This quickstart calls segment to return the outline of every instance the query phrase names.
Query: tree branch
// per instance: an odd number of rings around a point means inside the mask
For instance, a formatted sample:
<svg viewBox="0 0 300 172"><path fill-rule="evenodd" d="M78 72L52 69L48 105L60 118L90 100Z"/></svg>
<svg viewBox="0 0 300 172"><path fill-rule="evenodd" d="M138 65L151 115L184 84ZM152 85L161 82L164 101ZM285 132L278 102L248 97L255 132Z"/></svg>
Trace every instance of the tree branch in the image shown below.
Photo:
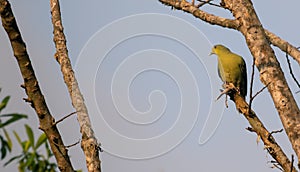
<svg viewBox="0 0 300 172"><path fill-rule="evenodd" d="M239 26L239 22L236 20L228 19L213 15L206 12L197 8L197 7L193 6L189 3L185 1L173 0L158 0L162 3L166 5L174 7L176 9L184 11L189 13L193 15L193 16L210 24L228 28L236 30L238 30ZM270 43L279 48L284 52L287 52L293 59L297 61L300 66L300 51L295 47L271 32L265 29L264 31Z"/></svg>
<svg viewBox="0 0 300 172"><path fill-rule="evenodd" d="M300 51L277 36L270 32L262 28L261 24L250 1L246 0L241 0L237 1L231 0L223 0L221 3L225 9L229 9L237 20L224 19L205 12L193 6L188 2L175 0L158 0L162 3L192 14L196 17L208 23L217 25L233 29L238 30L245 36L245 39L252 54L255 59L255 63L260 73L260 80L266 85L269 83L268 89L272 97L286 132L295 151L298 157L300 157L300 112L295 100L288 86L281 69L272 49L271 48L268 41L269 41L274 45L278 47L285 52L287 44L287 53L292 57L300 64ZM298 166L300 169L300 163L298 158Z"/></svg>
<svg viewBox="0 0 300 172"><path fill-rule="evenodd" d="M284 52L288 53L293 59L297 61L300 66L300 52L298 48L296 47L287 42L271 32L265 29L266 30L264 30L267 37L271 44L272 44L280 49Z"/></svg>
<svg viewBox="0 0 300 172"><path fill-rule="evenodd" d="M86 162L87 168L89 172L101 172L101 168L99 156L99 145L94 135L94 130L93 132L88 112L83 97L81 93L73 70L71 64L68 54L66 43L66 39L63 31L63 27L61 17L59 2L58 0L50 0L50 4L51 10L54 33L54 39L56 50L55 58L61 66L61 70L65 83L67 86L72 102L73 107L76 109L77 114L77 118L80 125L80 130L82 137L81 146L84 152L86 158Z"/></svg>
<svg viewBox="0 0 300 172"><path fill-rule="evenodd" d="M250 97L249 102L249 110L251 110L252 103L254 99L253 96L253 83L254 79L255 67L255 59L251 59L253 60L252 64L251 73L250 88L250 94L249 99Z"/></svg>
<svg viewBox="0 0 300 172"><path fill-rule="evenodd" d="M286 52L286 58L289 70L290 74L292 77L294 81L298 87L299 89L300 87L300 85L298 81L294 75L290 61L288 56L288 52L287 54ZM285 51L287 52L287 50Z"/></svg>
<svg viewBox="0 0 300 172"><path fill-rule="evenodd" d="M255 64L258 69L260 73L260 79L263 84L266 85L270 83L267 87L270 94L272 98L279 115L284 128L292 145L292 146L298 157L300 157L300 112L299 108L287 83L279 63L277 60L273 50L270 46L264 30L257 16L252 4L249 0L223 0L224 5L225 4L226 8L230 9L234 16L234 17L238 19L240 24L239 30L244 36L247 44L255 60Z"/></svg>
<svg viewBox="0 0 300 172"><path fill-rule="evenodd" d="M239 112L241 112L248 121L251 127L252 128L247 127L249 131L254 132L260 137L264 144L264 145L268 152L284 170L285 171L290 171L291 167L294 172L298 171L293 167L292 167L291 166L291 162L281 148L277 143L272 135L273 132L270 133L264 126L256 114L253 110L249 110L249 106L245 100L238 94L236 92L232 92L232 94L228 96L235 102L236 107Z"/></svg>
<svg viewBox="0 0 300 172"><path fill-rule="evenodd" d="M224 18L210 14L201 10L189 3L185 1L171 0L158 0L162 3L166 5L174 7L176 9L180 10L193 14L193 16L202 20L210 24L214 25L218 25L224 27L233 29L237 29L239 24L237 20L233 20Z"/></svg>
<svg viewBox="0 0 300 172"><path fill-rule="evenodd" d="M6 0L0 0L0 12L2 20L2 24L4 28L8 35L14 54L19 66L24 82L23 86L24 86L26 93L31 104L37 114L39 120L40 126L39 128L45 133L50 144L51 149L56 159L58 167L62 171L67 172L74 171L68 155L67 150L64 145L62 139L58 130L54 123L54 119L51 114L47 106L43 95L42 94L30 60L29 56L27 52L25 43L22 38L12 11L9 2Z"/></svg>

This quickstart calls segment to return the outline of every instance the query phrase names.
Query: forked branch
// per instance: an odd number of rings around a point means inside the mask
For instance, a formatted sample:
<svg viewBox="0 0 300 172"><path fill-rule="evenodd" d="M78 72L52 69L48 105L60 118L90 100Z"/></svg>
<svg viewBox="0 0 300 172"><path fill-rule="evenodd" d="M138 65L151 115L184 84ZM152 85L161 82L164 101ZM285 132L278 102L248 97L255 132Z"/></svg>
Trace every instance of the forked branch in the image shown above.
<svg viewBox="0 0 300 172"><path fill-rule="evenodd" d="M190 3L185 1L175 0L158 0L162 3L173 8L187 12L193 15L193 16L210 24L228 28L231 29L238 30L238 29L240 25L238 21L233 19L229 19L217 16L214 15L206 12L194 6ZM288 53L293 59L297 61L300 66L300 52L297 48L297 47L292 45L278 36L271 32L266 29L265 28L265 33L270 43L279 48L284 52Z"/></svg>

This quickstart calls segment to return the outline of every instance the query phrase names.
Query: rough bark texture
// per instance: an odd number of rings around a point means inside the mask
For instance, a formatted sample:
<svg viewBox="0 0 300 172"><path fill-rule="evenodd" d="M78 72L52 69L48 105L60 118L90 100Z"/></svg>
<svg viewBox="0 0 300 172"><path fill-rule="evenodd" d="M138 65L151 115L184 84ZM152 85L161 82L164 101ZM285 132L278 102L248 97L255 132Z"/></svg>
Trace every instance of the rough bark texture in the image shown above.
<svg viewBox="0 0 300 172"><path fill-rule="evenodd" d="M281 166L284 171L288 172L295 172L297 171L293 166L291 171L291 165L292 165L290 161L279 145L277 143L274 138L271 134L264 126L256 114L253 110L249 110L249 106L245 100L238 94L234 93L229 95L231 98L235 103L237 110L244 115L244 116L248 121L251 127L251 131L256 132L256 134L260 137L264 144L265 148L269 153L276 161Z"/></svg>
<svg viewBox="0 0 300 172"><path fill-rule="evenodd" d="M61 17L59 2L58 0L50 0L50 4L51 10L54 33L54 40L56 48L56 52L55 57L61 67L61 72L62 72L65 83L67 86L72 102L73 107L76 109L77 115L78 120L80 125L80 131L82 135L81 146L84 152L86 158L86 162L87 168L89 172L100 172L101 168L99 156L99 145L94 135L86 106L83 97L81 93L73 70L71 64L68 54L66 43L66 39L63 31L63 27Z"/></svg>
<svg viewBox="0 0 300 172"><path fill-rule="evenodd" d="M269 41L275 46L279 48L284 52L287 52L289 55L293 57L293 59L297 61L300 66L300 54L298 49L286 41L282 39L276 35L265 29L265 33Z"/></svg>
<svg viewBox="0 0 300 172"><path fill-rule="evenodd" d="M17 24L12 12L9 2L5 0L0 0L0 11L2 20L2 24L9 37L13 51L19 66L22 76L24 80L24 86L26 93L28 97L25 101L29 102L36 112L39 119L40 125L40 129L44 131L47 137L51 147L51 149L56 159L58 167L62 171L67 172L74 171L68 155L67 150L64 145L59 132L54 122L54 119L51 115L47 106L44 98L39 87L38 82L36 77L27 52L25 43L22 39L21 34L17 26Z"/></svg>
<svg viewBox="0 0 300 172"><path fill-rule="evenodd" d="M288 136L293 148L299 159L300 156L300 112L295 100L287 83L279 63L276 58L272 48L270 46L268 41L264 30L258 18L252 5L251 1L247 0L224 0L225 7L231 10L234 16L239 22L239 30L244 36L247 44L255 60L255 64L258 69L260 73L260 79L262 83L266 85L270 83L267 88L272 98L279 115L282 123ZM300 164L298 161L298 165Z"/></svg>
<svg viewBox="0 0 300 172"><path fill-rule="evenodd" d="M206 22L213 25L217 25L228 28L238 30L239 24L238 20L232 19L228 19L213 15L203 11L185 1L173 0L158 0L162 3L173 7L176 9L184 11L193 14L193 16ZM293 59L297 61L300 66L300 51L295 47L271 32L265 29L265 32L267 37L271 44L278 47L279 48L283 51L288 53Z"/></svg>
<svg viewBox="0 0 300 172"><path fill-rule="evenodd" d="M271 49L268 40L272 44L278 47L283 51L288 53L295 60L300 64L300 52L298 49L269 31L265 30L262 26L253 8L251 1L247 0L223 0L221 3L225 9L229 9L234 15L235 19L225 19L205 12L192 5L184 0L158 0L164 4L192 14L197 18L211 24L233 29L238 30L243 34L254 58L256 66L260 72L260 79L266 86L269 82L268 88L287 134L294 149L299 159L300 155L300 114L299 109L285 79L282 71L272 49Z"/></svg>

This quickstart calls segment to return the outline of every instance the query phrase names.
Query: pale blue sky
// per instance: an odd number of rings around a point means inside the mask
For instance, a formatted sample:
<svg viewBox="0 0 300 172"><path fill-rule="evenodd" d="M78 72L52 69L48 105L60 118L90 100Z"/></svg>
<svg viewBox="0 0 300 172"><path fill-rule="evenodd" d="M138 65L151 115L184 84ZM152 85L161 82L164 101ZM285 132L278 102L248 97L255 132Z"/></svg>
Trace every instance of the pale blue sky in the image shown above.
<svg viewBox="0 0 300 172"><path fill-rule="evenodd" d="M109 150L115 145L119 145L125 153L107 151L101 153L103 171L141 171L146 172L213 171L274 171L269 163L271 159L263 148L263 143L256 144L256 135L245 130L248 125L247 121L236 112L233 102L229 102L229 108L225 110L217 129L205 144L199 144L199 137L212 104L223 105L223 98L218 102L214 102L216 91L209 82L221 84L220 80L216 76L216 57L208 55L211 44L221 43L228 46L232 51L243 56L247 64L249 81L252 58L241 34L236 31L210 25L199 20L190 15L163 5L156 0L146 1L133 0L129 1L95 1L84 2L77 0L71 2L65 1L61 2L61 9L69 53L73 65L77 64L76 72L90 112L93 116L93 125L101 124L94 115L99 113L93 106L93 101L90 97L95 98L95 102L109 126L118 132L130 138L141 139L148 139L162 134L172 129L180 116L179 110L181 105L180 86L176 85L180 80L158 70L152 70L141 73L135 77L130 86L128 94L132 104L137 111L145 112L151 108L147 98L153 90L159 90L164 93L151 97L166 104L164 111L152 114L157 117L156 121L146 125L132 123L120 116L113 103L110 84L115 71L122 60L135 57L146 52L159 53L166 58L173 55L179 58L188 68L193 75L198 87L197 91L193 91L192 95L199 98L199 112L196 120L189 121L186 117L191 114L184 113L183 119L188 121L178 128L192 131L182 134L188 134L180 144L166 140L160 144L155 143L142 153L137 146L135 151L125 142L118 140L111 144L102 138L108 134L95 128L96 135L103 144L103 150ZM55 51L53 42L52 27L50 16L49 1L11 1L12 7L40 84L48 105L56 120L73 111L66 88L63 82L58 64L53 57ZM288 3L274 3L274 1L253 1L254 5L264 27L298 47L300 40L298 34L300 27L298 20L300 2L294 0ZM14 112L25 113L30 116L28 121L32 127L38 128L37 119L33 110L21 100L25 95L24 91L18 86L23 83L4 30L0 29L0 44L1 50L0 77L1 97L8 95L13 96L5 112ZM155 24L151 19L122 26L112 31L112 34L103 35L103 39L95 46L97 51L106 46L111 49L105 58L98 54L93 55L97 58L91 61L86 60L83 52L84 45L88 46L88 40L92 41L107 28L113 28L116 22L125 17L139 15L143 13L152 13L163 14L177 17L176 21L180 23L180 19L189 23L187 28L196 28L197 32L188 32L183 26L175 27L171 25L177 22L163 22ZM253 107L256 112L269 130L277 130L282 128L279 118L267 91L265 91L254 100ZM58 125L66 145L72 144L80 139L78 124L74 116ZM122 40L113 47L109 47L110 43L120 35L133 32L132 27L149 32L159 28L169 30L176 35L142 34ZM85 161L79 145L68 150L74 167L86 171ZM168 144L172 145L166 153L152 158L135 160L124 158L124 153L132 154L136 152L141 157L146 151L150 154ZM290 78L284 54L275 48L276 53L290 85L293 91L297 91L295 84ZM282 133L275 136L279 143L285 149L288 156L292 153L286 134ZM226 17L231 17L230 13L213 7L203 7L209 12ZM254 92L259 90L262 86L256 71ZM17 169L13 164L6 168L0 167L1 171L11 171ZM9 129L24 132L22 125L14 125ZM295 74L300 79L299 68L298 64L293 63ZM89 73L93 65L100 65L95 73ZM197 99L191 96L188 104L197 103ZM165 66L175 70L175 65ZM153 64L158 60L154 60L146 63ZM184 37L191 41L185 43ZM189 79L183 75L180 79ZM299 101L299 94L294 97ZM103 58L101 65L97 63ZM119 154L122 158L111 154ZM185 70L178 67L178 71ZM89 92L88 88L96 92ZM159 96L164 95L166 100ZM156 104L152 104L154 109Z"/></svg>

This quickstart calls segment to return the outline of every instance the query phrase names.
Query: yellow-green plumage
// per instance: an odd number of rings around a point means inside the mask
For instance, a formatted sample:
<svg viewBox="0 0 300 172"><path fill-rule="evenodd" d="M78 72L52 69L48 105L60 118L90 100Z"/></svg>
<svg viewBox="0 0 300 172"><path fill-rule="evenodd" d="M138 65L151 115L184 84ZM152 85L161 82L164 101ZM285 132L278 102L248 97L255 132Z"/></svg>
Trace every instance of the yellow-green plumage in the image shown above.
<svg viewBox="0 0 300 172"><path fill-rule="evenodd" d="M223 82L228 84L231 83L239 90L241 96L245 98L245 97L247 93L247 74L246 65L244 59L240 56L236 54L231 52L228 48L222 45L215 45L212 49L211 55L212 54L216 54L218 57L218 72L219 76Z"/></svg>

